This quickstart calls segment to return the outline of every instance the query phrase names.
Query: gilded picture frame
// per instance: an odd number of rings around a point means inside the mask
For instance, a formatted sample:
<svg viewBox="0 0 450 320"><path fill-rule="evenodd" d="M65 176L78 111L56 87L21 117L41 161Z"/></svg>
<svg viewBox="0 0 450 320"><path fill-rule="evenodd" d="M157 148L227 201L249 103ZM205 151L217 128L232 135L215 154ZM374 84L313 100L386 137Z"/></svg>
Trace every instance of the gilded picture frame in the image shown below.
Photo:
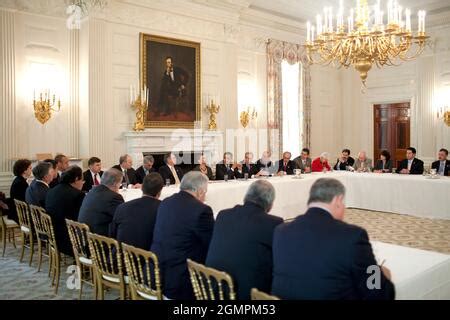
<svg viewBox="0 0 450 320"><path fill-rule="evenodd" d="M140 38L140 82L142 87L146 86L149 90L149 106L146 114L145 123L145 128L195 128L195 122L201 121L201 78L200 43L189 41L164 37L141 33Z"/></svg>

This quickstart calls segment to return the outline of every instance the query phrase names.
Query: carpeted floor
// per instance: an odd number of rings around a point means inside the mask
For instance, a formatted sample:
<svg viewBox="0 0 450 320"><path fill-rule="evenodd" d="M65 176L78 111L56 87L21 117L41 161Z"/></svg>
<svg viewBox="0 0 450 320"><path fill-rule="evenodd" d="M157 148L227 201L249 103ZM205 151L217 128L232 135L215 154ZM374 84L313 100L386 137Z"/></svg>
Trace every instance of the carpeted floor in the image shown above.
<svg viewBox="0 0 450 320"><path fill-rule="evenodd" d="M411 216L352 209L346 211L346 222L364 227L368 231L370 239L399 245L450 254L450 220L436 220L417 218ZM61 267L61 276L59 292L56 296L47 275L48 269L48 264L45 257L41 272L37 273L37 258L35 257L32 266L28 266L28 251L22 264L18 262L20 250L13 248L12 244L8 243L5 257L0 257L0 300L17 300L30 299L41 300L78 299L78 289L72 289L70 271L68 265ZM84 290L83 299L93 299L93 293L91 287L85 286ZM112 290L105 295L105 299L118 299L118 291Z"/></svg>

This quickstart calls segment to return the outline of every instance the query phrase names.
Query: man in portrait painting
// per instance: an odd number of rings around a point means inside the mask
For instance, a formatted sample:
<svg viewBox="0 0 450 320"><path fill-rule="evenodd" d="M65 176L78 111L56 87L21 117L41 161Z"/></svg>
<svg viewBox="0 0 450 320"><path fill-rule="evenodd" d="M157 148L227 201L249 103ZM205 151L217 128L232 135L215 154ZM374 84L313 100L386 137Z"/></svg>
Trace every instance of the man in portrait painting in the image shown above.
<svg viewBox="0 0 450 320"><path fill-rule="evenodd" d="M177 113L182 112L186 112L189 110L188 93L187 86L189 79L189 75L186 71L179 67L174 66L173 59L171 56L165 58L165 71L163 75L161 83L159 100L158 101L157 116L173 115L176 117Z"/></svg>

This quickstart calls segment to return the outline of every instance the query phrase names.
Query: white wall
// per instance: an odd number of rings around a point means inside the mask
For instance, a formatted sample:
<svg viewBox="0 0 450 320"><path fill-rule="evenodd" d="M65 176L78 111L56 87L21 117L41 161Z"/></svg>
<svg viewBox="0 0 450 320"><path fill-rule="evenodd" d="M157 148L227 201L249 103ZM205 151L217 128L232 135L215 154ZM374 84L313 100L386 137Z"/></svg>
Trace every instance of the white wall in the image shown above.
<svg viewBox="0 0 450 320"><path fill-rule="evenodd" d="M202 93L219 96L222 109L217 119L219 129L225 136L225 145L234 139L237 158L241 158L245 149L238 149L239 141L231 135L225 135L226 130L240 128L238 106L238 78L243 74L255 85L255 96L251 98L259 112L256 128L266 129L266 73L265 42L269 38L291 41L300 40L298 30L292 26L276 28L273 20L250 18L242 22L239 15L241 4L222 5L218 2L210 8L195 1L179 0L176 6L169 6L163 1L143 1L135 0L125 3L111 0L105 11L98 13L83 23L80 31L69 30L66 26L65 4L63 0L24 0L19 3L14 1L5 1L0 4L2 45L8 48L11 54L1 58L4 65L11 66L10 78L0 85L6 98L2 100L3 136L5 143L2 147L0 175L0 190L8 191L11 178L11 161L18 157L35 158L36 153L63 153L69 156L85 158L92 156L100 157L105 168L112 166L126 150L123 133L132 129L135 114L128 105L129 84L136 84L139 78L139 32L194 41L201 43L201 71ZM47 66L55 75L51 76L52 89L61 96L62 110L58 113L53 113L52 118L43 126L34 117L32 105L33 89L48 78L47 74L30 79L30 64ZM267 142L265 133L254 151L255 155L261 153ZM207 128L208 115L202 111L202 128Z"/></svg>
<svg viewBox="0 0 450 320"><path fill-rule="evenodd" d="M373 159L373 136L374 132L373 121L373 105L382 103L405 102L411 102L411 145L417 148L418 156L428 164L436 158L437 152L442 146L450 150L450 127L446 126L442 120L438 121L436 115L437 108L442 103L438 101L439 91L444 90L447 104L450 98L450 37L448 37L450 26L446 27L434 28L430 30L434 44L426 52L417 59L409 62L404 62L399 66L370 70L366 93L361 93L361 84L357 71L350 69L341 71L342 113L341 117L343 140L342 147L349 147L355 154L360 150L366 150Z"/></svg>

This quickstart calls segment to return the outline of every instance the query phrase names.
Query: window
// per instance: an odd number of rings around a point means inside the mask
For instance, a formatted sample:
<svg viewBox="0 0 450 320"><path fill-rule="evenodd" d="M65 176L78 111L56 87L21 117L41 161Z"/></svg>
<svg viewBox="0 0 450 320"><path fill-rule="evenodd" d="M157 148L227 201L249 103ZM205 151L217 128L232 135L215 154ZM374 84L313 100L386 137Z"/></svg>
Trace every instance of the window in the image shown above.
<svg viewBox="0 0 450 320"><path fill-rule="evenodd" d="M300 74L301 76L301 65L298 63L291 65L286 61L282 61L282 106L283 104L282 113L282 117L283 121L282 125L283 133L283 151L290 151L293 156L298 156L302 147L302 143L301 139L302 135L303 112L302 114L303 104Z"/></svg>

